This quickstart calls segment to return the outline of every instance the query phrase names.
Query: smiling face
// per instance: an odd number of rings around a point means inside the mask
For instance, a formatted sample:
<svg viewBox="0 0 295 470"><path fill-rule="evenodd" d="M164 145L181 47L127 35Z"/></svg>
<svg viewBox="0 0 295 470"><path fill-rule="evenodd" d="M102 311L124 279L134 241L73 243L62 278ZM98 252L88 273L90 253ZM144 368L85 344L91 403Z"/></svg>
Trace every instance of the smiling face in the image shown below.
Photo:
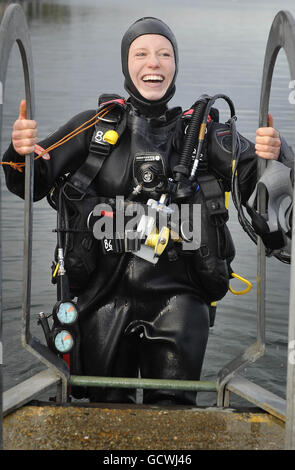
<svg viewBox="0 0 295 470"><path fill-rule="evenodd" d="M130 78L140 94L145 98L152 101L159 100L164 96L172 81L175 73L175 63L173 47L168 39L162 35L154 34L145 34L135 39L130 46L128 58L128 66Z"/></svg>

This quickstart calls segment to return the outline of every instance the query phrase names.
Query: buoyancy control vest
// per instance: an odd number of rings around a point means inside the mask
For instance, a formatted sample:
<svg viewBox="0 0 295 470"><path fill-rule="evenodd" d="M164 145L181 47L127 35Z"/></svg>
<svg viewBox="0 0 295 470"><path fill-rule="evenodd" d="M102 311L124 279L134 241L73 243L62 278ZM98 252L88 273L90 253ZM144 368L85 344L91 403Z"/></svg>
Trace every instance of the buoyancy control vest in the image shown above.
<svg viewBox="0 0 295 470"><path fill-rule="evenodd" d="M95 206L103 201L103 197L97 196L92 183L112 149L112 144L107 143L103 137L108 129L115 129L119 135L118 144L126 126L126 105L124 99L118 96L102 95L99 100L100 109L111 103L115 105L105 121L99 121L96 125L90 147L89 156L83 164L74 175L70 175L58 181L50 198L51 204L59 211L59 225L56 230L60 236L59 241L64 247L65 268L68 276L71 295L76 296L85 290L91 276L100 262L99 258L102 256L101 244L93 235L93 231L89 222L89 218ZM191 202L202 205L202 232L200 248L193 250L193 259L190 265L192 282L197 278L204 288L205 297L208 302L222 298L227 293L231 271L230 264L234 258L235 250L227 225L228 214L224 199L224 190L222 174L217 178L210 165L211 158L207 155L208 143L206 138L202 157L199 163L195 187L195 192ZM182 134L175 137L177 147L181 146L183 134L190 122L192 112L184 112L180 118L180 126L174 126ZM215 151L218 156L218 160L222 160L228 174L231 170L231 160L228 150L223 146L217 149L219 141L215 139ZM207 135L215 134L215 127L228 133L229 125L217 123L218 119L218 111L212 110ZM177 252L171 244L167 244L166 253L170 253L169 259L173 260L173 252ZM53 283L55 278L57 259L55 259L53 270ZM121 244L118 253L125 252ZM143 149L138 148L137 155ZM171 178L167 178L168 184Z"/></svg>
<svg viewBox="0 0 295 470"><path fill-rule="evenodd" d="M102 95L99 100L99 110L101 111L105 108L112 106L105 119L101 118L96 124L90 144L88 158L74 174L61 177L57 180L54 187L47 198L50 205L57 210L57 237L58 241L55 253L55 257L52 267L52 282L56 284L58 268L58 248L62 246L64 253L64 265L69 283L70 297L78 296L87 286L89 279L99 262L100 244L93 236L93 232L89 226L88 219L94 208L101 200L94 189L92 184L99 172L105 160L112 150L112 144L103 138L105 134L109 129L115 130L119 139L126 127L125 100L117 95Z"/></svg>

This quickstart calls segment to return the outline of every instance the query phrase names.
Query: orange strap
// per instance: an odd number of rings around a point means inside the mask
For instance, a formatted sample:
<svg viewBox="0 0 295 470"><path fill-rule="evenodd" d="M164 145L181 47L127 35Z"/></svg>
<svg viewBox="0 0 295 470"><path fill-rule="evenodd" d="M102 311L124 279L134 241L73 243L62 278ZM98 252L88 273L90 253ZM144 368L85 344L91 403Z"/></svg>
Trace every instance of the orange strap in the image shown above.
<svg viewBox="0 0 295 470"><path fill-rule="evenodd" d="M43 151L37 156L33 159L36 160L41 157L52 150L62 145L70 140L74 137L93 126L109 112L115 105L112 104L100 111L96 114L90 119L82 124L74 130L52 145ZM2 166L3 165L8 165L12 168L20 172L23 172L23 167L25 166L25 162L15 162L9 161L11 162L0 162Z"/></svg>

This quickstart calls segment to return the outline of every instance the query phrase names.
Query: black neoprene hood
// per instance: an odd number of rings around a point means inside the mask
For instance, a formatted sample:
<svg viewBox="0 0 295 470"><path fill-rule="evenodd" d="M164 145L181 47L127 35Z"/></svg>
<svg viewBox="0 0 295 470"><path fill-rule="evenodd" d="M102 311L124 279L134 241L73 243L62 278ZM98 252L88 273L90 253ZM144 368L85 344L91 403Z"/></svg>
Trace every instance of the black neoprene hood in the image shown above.
<svg viewBox="0 0 295 470"><path fill-rule="evenodd" d="M154 107L165 105L173 96L175 92L175 84L178 68L178 49L176 39L170 28L161 20L153 17L144 17L132 24L123 36L121 44L121 53L122 69L125 79L124 85L126 90L137 103ZM131 43L138 37L147 34L157 34L166 37L170 42L174 50L175 64L175 73L172 81L164 96L160 100L154 101L150 101L146 99L140 94L130 78L128 67L128 56Z"/></svg>

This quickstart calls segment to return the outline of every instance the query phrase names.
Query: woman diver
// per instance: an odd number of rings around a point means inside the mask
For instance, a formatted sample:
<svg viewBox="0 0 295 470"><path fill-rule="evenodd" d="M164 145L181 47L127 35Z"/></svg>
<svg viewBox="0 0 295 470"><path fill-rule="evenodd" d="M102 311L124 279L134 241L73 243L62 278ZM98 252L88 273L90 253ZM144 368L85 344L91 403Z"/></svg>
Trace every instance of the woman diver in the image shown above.
<svg viewBox="0 0 295 470"><path fill-rule="evenodd" d="M229 127L218 123L218 113L213 108L210 113L206 139L206 162L197 169L193 193L184 191L177 200L175 195L185 180L184 174L174 186L174 201L185 201L191 204L202 204L202 227L201 248L183 251L176 242L168 246L155 264L131 251L124 252L121 244L116 253L105 253L101 243L95 240L95 255L91 252L93 267L84 276L75 263L75 251L83 250L85 238L77 244L73 235L72 250L68 247L65 265L71 279L71 272L76 266L76 285L72 288L72 297L77 295L80 314L76 330L76 344L71 353L71 373L90 376L135 377L169 379L199 380L206 348L210 324L209 307L211 301L221 299L227 292L230 275L229 264L235 255L226 226L226 211L219 212L222 230L210 224L211 215L206 208L206 189L217 185L221 194L216 196L219 202L229 184L231 169L231 153L218 146L219 135L228 131ZM93 138L93 129L89 128L62 146L55 148L36 160L34 167L34 200L39 200L49 194L53 186L61 188L70 212L67 227L71 232L71 220L78 216L84 220L99 201L112 205L117 195L146 205L149 198L159 199L161 192L147 185L157 175L158 188L163 185L162 174L166 176L165 182L172 181L183 149L186 128L193 112L184 113L180 108L168 109L167 104L175 94L175 82L178 70L178 50L176 40L170 28L159 19L149 17L135 21L123 36L121 47L122 68L125 79L124 85L129 97L126 102L117 96L104 95L100 100L100 106L105 107L105 103L116 103L117 108L110 111L118 128L119 139L111 148L98 169L90 165L91 180L87 188L88 209L63 189L64 182L71 182L66 191L79 187L84 174L80 169L88 162L89 148L101 155L100 145L106 143ZM37 125L35 121L26 119L26 102L21 101L20 114L13 127L12 143L4 155L3 162L22 162L25 154L46 149L92 117L96 112L92 110L82 112L37 145ZM255 187L257 156L267 159L283 159L279 133L271 127L257 129L255 145L240 136L243 149L239 171L239 183L242 203L246 202ZM73 390L74 397L86 396L93 402L135 402L135 391L128 389L90 388ZM196 404L196 393L183 391L144 390L143 403L165 403ZM24 198L24 174L6 165L4 168L8 190ZM149 167L149 159L156 156L160 167ZM138 193L133 193L136 185L140 187ZM70 284L75 282L73 275Z"/></svg>

